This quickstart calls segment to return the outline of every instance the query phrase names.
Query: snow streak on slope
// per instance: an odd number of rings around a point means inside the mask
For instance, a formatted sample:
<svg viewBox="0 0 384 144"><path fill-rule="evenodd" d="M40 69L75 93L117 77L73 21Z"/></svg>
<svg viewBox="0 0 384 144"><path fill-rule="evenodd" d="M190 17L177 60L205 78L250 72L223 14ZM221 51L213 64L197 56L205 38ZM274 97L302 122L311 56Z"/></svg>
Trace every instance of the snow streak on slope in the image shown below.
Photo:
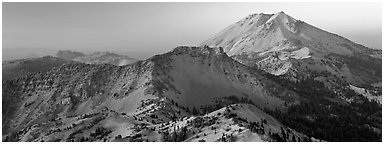
<svg viewBox="0 0 384 144"><path fill-rule="evenodd" d="M353 90L357 93L362 95L367 98L371 101L372 101L372 100L377 102L381 104L382 104L382 96L380 95L374 95L372 94L367 90L363 88L361 88L351 85L349 85L349 88Z"/></svg>

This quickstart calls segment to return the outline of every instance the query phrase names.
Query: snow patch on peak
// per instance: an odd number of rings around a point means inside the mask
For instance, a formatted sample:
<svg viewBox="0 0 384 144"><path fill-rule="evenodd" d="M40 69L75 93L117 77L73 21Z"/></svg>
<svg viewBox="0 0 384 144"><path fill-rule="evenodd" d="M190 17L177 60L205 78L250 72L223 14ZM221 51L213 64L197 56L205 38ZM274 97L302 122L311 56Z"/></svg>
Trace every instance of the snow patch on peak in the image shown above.
<svg viewBox="0 0 384 144"><path fill-rule="evenodd" d="M349 87L351 89L357 93L362 95L368 99L368 100L372 101L372 100L377 102L381 104L382 104L382 96L380 95L374 95L372 94L367 90L363 88L360 88L350 84Z"/></svg>
<svg viewBox="0 0 384 144"><path fill-rule="evenodd" d="M297 27L296 29L296 24L297 20L292 17L288 15L283 12L280 12L275 14L265 23L273 23L278 27L283 27L287 29L289 31L293 33L297 33L298 31Z"/></svg>
<svg viewBox="0 0 384 144"><path fill-rule="evenodd" d="M288 15L283 12L280 12L275 14L266 22L268 23L274 21L284 23L293 23L297 21L297 20L292 17Z"/></svg>

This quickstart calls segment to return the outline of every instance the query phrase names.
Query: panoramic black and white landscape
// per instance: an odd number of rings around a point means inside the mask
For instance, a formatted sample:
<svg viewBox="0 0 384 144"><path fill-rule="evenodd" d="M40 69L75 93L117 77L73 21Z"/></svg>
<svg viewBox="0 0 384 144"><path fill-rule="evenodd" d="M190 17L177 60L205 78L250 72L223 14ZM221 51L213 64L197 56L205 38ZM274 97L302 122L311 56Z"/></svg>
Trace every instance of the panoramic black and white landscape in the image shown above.
<svg viewBox="0 0 384 144"><path fill-rule="evenodd" d="M131 3L18 3L4 2L2 8L2 142L214 142L382 142L382 8L380 3Z"/></svg>

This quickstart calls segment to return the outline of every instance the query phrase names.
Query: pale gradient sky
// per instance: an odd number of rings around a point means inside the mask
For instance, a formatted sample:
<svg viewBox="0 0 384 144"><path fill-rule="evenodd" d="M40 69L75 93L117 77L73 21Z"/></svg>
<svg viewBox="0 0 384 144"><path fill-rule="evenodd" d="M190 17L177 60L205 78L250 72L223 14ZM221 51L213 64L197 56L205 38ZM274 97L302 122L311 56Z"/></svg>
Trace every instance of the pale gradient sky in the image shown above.
<svg viewBox="0 0 384 144"><path fill-rule="evenodd" d="M11 50L22 49L24 53L33 52L37 55L42 50L55 51L62 49L69 49L82 52L99 51L106 51L125 52L132 57L143 58L156 53L165 52L179 45L198 45L223 29L252 13L275 13L282 11L291 16L327 31L338 34L360 44L373 48L381 48L381 36L382 16L381 3L264 3L256 3L2 3L3 13L2 39L3 57L14 57ZM130 55L129 52L144 52L150 52L144 56Z"/></svg>

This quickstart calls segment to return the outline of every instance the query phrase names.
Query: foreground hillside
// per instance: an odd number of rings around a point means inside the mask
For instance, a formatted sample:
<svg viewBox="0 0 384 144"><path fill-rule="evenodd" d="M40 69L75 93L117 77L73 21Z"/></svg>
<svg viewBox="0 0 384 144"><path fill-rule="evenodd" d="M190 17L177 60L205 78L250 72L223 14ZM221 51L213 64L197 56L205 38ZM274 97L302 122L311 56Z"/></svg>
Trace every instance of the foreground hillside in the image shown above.
<svg viewBox="0 0 384 144"><path fill-rule="evenodd" d="M352 100L348 102L336 93L330 90L320 82L309 78L304 81L294 82L251 68L240 63L227 56L223 49L204 47L187 47L183 46L161 55L157 55L147 60L124 66L118 66L103 64L66 63L48 70L24 76L13 80L3 81L3 118L3 141L317 141L321 140L332 141L381 141L381 106L352 90L344 91Z"/></svg>
<svg viewBox="0 0 384 144"><path fill-rule="evenodd" d="M217 120L223 122L218 130L228 132L221 135L221 141L229 141L228 136L236 132L232 130L222 130L225 125L243 130L235 134L237 138L231 138L232 141L241 141L254 140L273 141L282 140L293 141L280 132L288 128L258 109L285 109L290 105L298 104L302 99L294 92L284 88L255 71L229 58L222 50L205 47L179 47L168 53L155 56L147 60L120 67L106 64L96 65L77 63L68 63L44 72L37 73L3 83L3 141L142 141L146 140L163 141L171 141L170 133L172 128L155 132L160 125L169 127L171 122L177 123L187 119L214 115L219 112L224 114L217 116ZM236 126L237 118L232 114L225 115L220 109L234 103L248 103L252 105L245 105L245 110L237 111L244 121L240 120L243 126ZM176 139L176 141L194 141L193 136L200 134L187 133L184 139ZM294 132L295 140L312 140L304 135ZM257 133L255 129L260 129L265 126L272 129ZM214 134L207 141L217 141L219 136ZM260 124L261 117L267 120L266 125ZM169 136L159 134L169 132ZM175 126L174 130L182 130ZM240 113L248 111L246 115ZM134 135L138 132L143 135Z"/></svg>

